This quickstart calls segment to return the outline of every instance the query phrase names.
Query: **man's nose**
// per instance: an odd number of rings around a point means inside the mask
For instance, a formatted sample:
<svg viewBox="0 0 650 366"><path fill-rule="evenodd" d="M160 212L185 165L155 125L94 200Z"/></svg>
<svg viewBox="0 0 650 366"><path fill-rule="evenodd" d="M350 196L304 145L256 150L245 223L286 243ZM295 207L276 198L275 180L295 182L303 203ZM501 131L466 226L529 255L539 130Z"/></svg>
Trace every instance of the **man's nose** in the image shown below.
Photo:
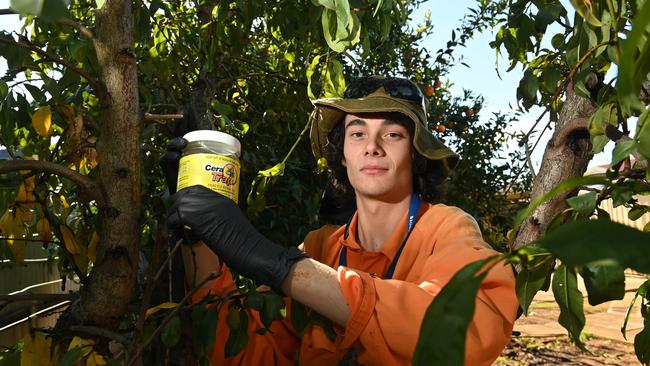
<svg viewBox="0 0 650 366"><path fill-rule="evenodd" d="M380 138L378 137L372 137L368 139L368 143L366 145L366 155L375 156L380 156L384 154L384 151L382 147Z"/></svg>

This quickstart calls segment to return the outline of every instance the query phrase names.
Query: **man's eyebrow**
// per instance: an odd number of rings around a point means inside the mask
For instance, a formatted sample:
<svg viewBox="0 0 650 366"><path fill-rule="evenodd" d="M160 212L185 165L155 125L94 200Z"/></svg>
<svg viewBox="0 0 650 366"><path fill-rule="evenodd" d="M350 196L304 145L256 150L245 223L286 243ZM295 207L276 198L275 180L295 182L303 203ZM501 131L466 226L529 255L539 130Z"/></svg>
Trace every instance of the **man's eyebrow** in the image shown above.
<svg viewBox="0 0 650 366"><path fill-rule="evenodd" d="M405 123L400 120L394 119L387 119L382 122L382 125L386 126L391 125L399 125L403 126L404 124Z"/></svg>
<svg viewBox="0 0 650 366"><path fill-rule="evenodd" d="M358 118L349 122L345 127L347 129L348 127L355 126L365 126L367 125L366 121Z"/></svg>
<svg viewBox="0 0 650 366"><path fill-rule="evenodd" d="M348 127L355 126L367 126L367 124L365 120L357 118L349 122L345 127L347 129ZM403 122L401 120L395 119L387 119L383 120L382 125L387 126L398 125L403 126Z"/></svg>

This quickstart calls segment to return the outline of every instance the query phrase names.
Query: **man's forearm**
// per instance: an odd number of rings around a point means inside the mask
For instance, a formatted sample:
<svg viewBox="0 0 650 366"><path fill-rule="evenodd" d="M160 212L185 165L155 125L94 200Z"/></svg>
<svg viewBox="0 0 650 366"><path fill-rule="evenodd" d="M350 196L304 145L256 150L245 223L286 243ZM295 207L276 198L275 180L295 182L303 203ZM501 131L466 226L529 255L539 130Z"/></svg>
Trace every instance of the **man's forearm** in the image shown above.
<svg viewBox="0 0 650 366"><path fill-rule="evenodd" d="M296 263L292 268L287 277L283 282L282 289L287 295L316 311L340 326L345 326L350 316L350 310L346 302L340 287L337 277L337 272L332 268L313 259L307 258Z"/></svg>
<svg viewBox="0 0 650 366"><path fill-rule="evenodd" d="M183 245L181 248L185 272L186 283L192 288L209 276L214 273L219 273L220 269L220 261L216 255L207 245L202 242L200 242L192 246ZM212 282L207 282L201 287L209 287Z"/></svg>

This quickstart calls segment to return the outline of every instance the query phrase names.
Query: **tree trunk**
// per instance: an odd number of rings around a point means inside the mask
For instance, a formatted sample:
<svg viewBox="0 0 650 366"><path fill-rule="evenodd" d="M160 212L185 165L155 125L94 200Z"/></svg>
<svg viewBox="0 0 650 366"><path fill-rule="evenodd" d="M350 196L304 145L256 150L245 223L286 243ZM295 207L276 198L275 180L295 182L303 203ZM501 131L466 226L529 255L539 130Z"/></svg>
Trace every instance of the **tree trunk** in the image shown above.
<svg viewBox="0 0 650 366"><path fill-rule="evenodd" d="M95 45L102 83L105 89L100 94L102 109L100 135L97 146L99 169L98 178L108 199L108 206L100 208L100 241L96 262L87 284L83 288L76 318L86 323L93 323L102 327L115 328L124 314L133 295L139 256L139 245L141 229L140 159L139 140L142 124L139 109L137 67L134 49L132 6L129 0L107 0L96 16L96 38Z"/></svg>
<svg viewBox="0 0 650 366"><path fill-rule="evenodd" d="M569 84L567 88L566 99L563 105L552 137L546 147L539 172L533 182L531 197L531 201L545 194L561 182L570 178L582 176L586 170L588 163L592 159L590 139L588 129L588 119L597 110L591 100L576 95L573 89L573 85ZM567 207L566 199L576 194L577 190L559 194L539 206L527 219L522 225L515 241L515 249L528 245L541 237L550 222L556 215Z"/></svg>

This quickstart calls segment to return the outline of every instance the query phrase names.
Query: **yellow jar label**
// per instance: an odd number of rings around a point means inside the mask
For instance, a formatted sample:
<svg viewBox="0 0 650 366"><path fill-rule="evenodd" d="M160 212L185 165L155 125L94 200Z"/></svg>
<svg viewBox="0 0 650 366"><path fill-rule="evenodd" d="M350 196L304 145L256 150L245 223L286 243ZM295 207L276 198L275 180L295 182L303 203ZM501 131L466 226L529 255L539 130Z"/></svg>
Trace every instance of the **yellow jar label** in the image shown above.
<svg viewBox="0 0 650 366"><path fill-rule="evenodd" d="M233 201L238 202L238 190L240 170L240 165L238 160L222 155L199 153L181 157L179 164L178 190L187 187L195 185L201 185L226 196L232 199Z"/></svg>

